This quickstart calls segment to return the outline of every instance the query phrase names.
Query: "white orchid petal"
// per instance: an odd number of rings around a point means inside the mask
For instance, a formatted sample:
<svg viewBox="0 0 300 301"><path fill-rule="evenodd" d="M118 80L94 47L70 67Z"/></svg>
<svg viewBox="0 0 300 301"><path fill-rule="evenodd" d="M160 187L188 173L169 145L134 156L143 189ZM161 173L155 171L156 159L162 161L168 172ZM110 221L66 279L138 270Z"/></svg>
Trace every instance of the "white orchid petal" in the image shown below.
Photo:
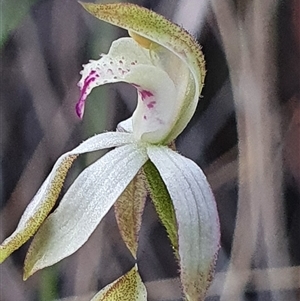
<svg viewBox="0 0 300 301"><path fill-rule="evenodd" d="M99 134L92 137L83 142L78 146L71 151L68 152L59 157L54 166L52 170L26 209L20 220L18 227L16 231L20 228L24 228L26 224L38 210L46 196L48 194L52 191L53 194L53 181L56 176L60 174L58 170L62 167L64 168L63 163L77 157L78 155L86 153L114 147L120 146L131 143L134 141L132 134L128 133L114 132L107 132L105 133ZM70 164L69 168L72 166Z"/></svg>
<svg viewBox="0 0 300 301"><path fill-rule="evenodd" d="M88 139L75 148L70 152L69 152L64 155L71 154L81 154L100 150L108 148L116 147L120 146L134 142L133 136L131 133L117 132L106 132L104 133L98 134Z"/></svg>
<svg viewBox="0 0 300 301"><path fill-rule="evenodd" d="M113 150L85 169L78 177L67 191L58 207L48 218L43 224L35 236L27 254L25 261L24 274L25 279L38 270L48 266L52 265L75 252L85 243L102 219L142 166L147 160L146 152L142 148L138 147L134 144L129 144Z"/></svg>
<svg viewBox="0 0 300 301"><path fill-rule="evenodd" d="M79 154L122 145L133 142L133 138L132 134L125 133L107 132L93 137L87 140L71 151L64 154L58 159L50 173L24 212L15 231L0 245L0 262L4 261L10 254L26 242L38 229L53 208L63 186L64 181L68 171Z"/></svg>
<svg viewBox="0 0 300 301"><path fill-rule="evenodd" d="M145 285L144 285L140 276L138 272L137 265L135 265L130 271L102 289L100 292L95 295L91 301L147 301L147 293Z"/></svg>
<svg viewBox="0 0 300 301"><path fill-rule="evenodd" d="M219 247L220 233L218 215L215 201L211 190L205 176L199 167L192 161L165 147L150 146L146 149L150 159L157 168L161 176L167 187L174 205L176 218L178 226L178 239L181 274L181 280L187 300L204 300L204 297L211 280L216 257Z"/></svg>

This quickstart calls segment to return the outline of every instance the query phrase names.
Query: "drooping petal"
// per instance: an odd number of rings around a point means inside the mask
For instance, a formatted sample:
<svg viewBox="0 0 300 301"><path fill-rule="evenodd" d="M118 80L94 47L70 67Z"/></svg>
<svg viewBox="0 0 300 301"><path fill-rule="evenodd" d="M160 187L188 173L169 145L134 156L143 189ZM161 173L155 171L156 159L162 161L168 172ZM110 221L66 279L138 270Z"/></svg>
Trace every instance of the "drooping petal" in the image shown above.
<svg viewBox="0 0 300 301"><path fill-rule="evenodd" d="M123 240L135 259L136 259L137 254L139 233L142 221L142 215L143 213L147 195L147 190L145 186L145 179L144 175L141 170L130 183L125 190L121 195L116 202L114 206L115 210L115 214L119 229Z"/></svg>
<svg viewBox="0 0 300 301"><path fill-rule="evenodd" d="M43 224L35 236L27 254L25 261L24 272L24 280L36 271L45 267L52 265L75 252L85 243L102 219L142 166L147 160L147 156L144 150L134 144L129 144L124 146L116 148L85 169L77 178L67 191L58 207L47 219Z"/></svg>
<svg viewBox="0 0 300 301"><path fill-rule="evenodd" d="M147 301L147 293L146 289L138 272L137 265L135 265L130 271L102 289L100 292L95 295L91 301L121 301L119 300L126 301Z"/></svg>
<svg viewBox="0 0 300 301"><path fill-rule="evenodd" d="M192 161L165 147L150 146L146 149L150 159L157 168L171 196L175 210L176 218L178 226L179 262L181 271L181 280L186 298L190 301L204 300L206 292L212 278L216 257L219 247L220 234L218 214L215 201L212 192L204 174L198 166Z"/></svg>
<svg viewBox="0 0 300 301"><path fill-rule="evenodd" d="M134 136L138 140L147 135L147 141L155 143L160 141L170 130L170 124L174 123L174 112L176 108L173 103L176 98L176 89L174 83L169 76L164 70L153 65L148 51L140 47L135 41L130 38L122 38L113 42L108 55L103 55L98 61L92 61L84 67L79 85L81 89L81 96L76 108L79 116L83 116L85 102L88 95L93 88L107 83L121 82L126 82L131 84L138 90L138 100L137 107L132 117L132 124Z"/></svg>
<svg viewBox="0 0 300 301"><path fill-rule="evenodd" d="M173 119L175 122L173 127L170 127L170 132L164 137L162 142L169 143L181 133L193 115L202 89L204 84L205 72L205 64L203 55L200 47L190 34L184 30L184 29L152 11L136 5L128 3L104 4L81 3L84 8L90 13L100 19L128 30L131 36L143 47L150 50L159 57L163 51L161 47L163 47L176 55L186 66L190 72L184 79L188 79L188 83L184 80L179 88L180 91L185 90L184 98L179 100L182 102ZM175 69L175 76L180 76L181 72ZM174 71L167 72L169 74L173 73ZM177 81L180 85L181 81ZM187 73L184 70L183 74Z"/></svg>
<svg viewBox="0 0 300 301"><path fill-rule="evenodd" d="M129 143L133 141L133 135L126 133L121 133L109 132L95 136L87 140L71 151L66 153L59 158L55 164L52 170L24 212L16 229L0 246L0 263L4 261L10 254L21 246L32 236L33 236L48 215L52 209L61 191L67 173L73 162L79 154L122 145Z"/></svg>

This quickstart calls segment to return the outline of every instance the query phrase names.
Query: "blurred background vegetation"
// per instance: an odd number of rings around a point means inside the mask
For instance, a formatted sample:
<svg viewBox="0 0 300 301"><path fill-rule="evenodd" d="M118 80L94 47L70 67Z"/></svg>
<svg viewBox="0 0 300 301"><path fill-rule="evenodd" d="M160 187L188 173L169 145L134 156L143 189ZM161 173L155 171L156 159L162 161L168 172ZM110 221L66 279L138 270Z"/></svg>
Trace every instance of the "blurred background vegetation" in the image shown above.
<svg viewBox="0 0 300 301"><path fill-rule="evenodd" d="M177 141L177 149L184 155L196 161L204 170L215 194L221 221L222 242L215 279L206 300L300 300L300 37L300 5L298 0L275 1L247 0L139 0L130 1L154 10L188 29L203 46L208 71L205 86L196 112L190 124ZM113 40L128 33L98 20L86 13L75 0L0 0L1 91L1 174L1 224L0 239L2 240L14 230L22 213L60 155L90 136L105 130L114 130L118 122L129 117L134 109L136 96L133 88L123 84L108 85L94 90L89 99L83 121L77 118L74 108L79 95L77 84L82 64L107 52ZM89 240L78 252L54 266L37 273L26 282L22 282L22 265L28 244L16 252L0 266L0 301L13 301L87 300L95 292L118 277L132 266L132 260L119 235L113 212L110 212ZM165 233L149 200L146 207L140 242L139 257L141 273L149 292L149 300L181 300L178 282L178 269ZM72 168L65 190L81 169L102 154L84 155ZM102 3L119 1L97 1Z"/></svg>

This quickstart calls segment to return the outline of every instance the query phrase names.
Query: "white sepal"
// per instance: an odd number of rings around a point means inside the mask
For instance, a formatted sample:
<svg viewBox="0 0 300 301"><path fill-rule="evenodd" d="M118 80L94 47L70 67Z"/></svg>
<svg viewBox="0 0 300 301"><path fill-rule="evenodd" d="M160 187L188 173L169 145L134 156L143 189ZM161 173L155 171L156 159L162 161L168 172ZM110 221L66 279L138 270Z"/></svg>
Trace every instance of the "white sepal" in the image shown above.
<svg viewBox="0 0 300 301"><path fill-rule="evenodd" d="M15 231L0 245L0 263L6 259L10 254L26 242L38 229L50 212L55 204L63 186L64 181L68 171L79 154L95 151L107 148L119 146L133 142L133 138L132 134L126 133L107 132L102 134L97 135L87 140L71 151L64 154L58 159L50 173L24 212Z"/></svg>
<svg viewBox="0 0 300 301"><path fill-rule="evenodd" d="M138 148L135 144L129 144L113 150L85 169L77 178L66 193L58 207L48 218L43 224L35 236L27 254L25 261L24 274L25 279L36 271L45 267L52 265L75 252L84 244L111 207L137 173L142 166L147 160L147 156L145 152L142 148Z"/></svg>
<svg viewBox="0 0 300 301"><path fill-rule="evenodd" d="M165 147L150 146L146 149L150 159L158 170L170 194L174 206L178 229L179 260L183 290L187 300L192 301L204 300L205 294L212 279L216 256L219 248L220 234L218 214L214 197L205 176L199 167L192 161Z"/></svg>
<svg viewBox="0 0 300 301"><path fill-rule="evenodd" d="M83 142L78 146L71 151L68 152L59 157L55 164L50 173L32 200L29 204L22 216L19 222L18 227L16 231L20 228L24 228L32 216L39 208L43 204L41 203L46 195L52 188L51 186L53 179L56 175L57 171L62 164L68 157L75 156L86 153L119 146L123 145L128 144L134 141L132 134L128 133L114 132L107 132L105 133L99 134L92 137Z"/></svg>

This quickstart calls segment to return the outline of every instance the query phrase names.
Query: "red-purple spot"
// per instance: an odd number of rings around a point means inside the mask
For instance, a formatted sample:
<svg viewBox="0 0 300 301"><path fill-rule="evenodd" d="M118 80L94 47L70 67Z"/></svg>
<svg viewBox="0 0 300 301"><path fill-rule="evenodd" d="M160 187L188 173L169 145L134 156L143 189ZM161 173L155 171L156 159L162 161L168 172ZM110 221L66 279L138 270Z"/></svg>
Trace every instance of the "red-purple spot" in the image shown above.
<svg viewBox="0 0 300 301"><path fill-rule="evenodd" d="M150 110L151 109L155 106L156 102L157 101L152 101L148 103L147 106Z"/></svg>
<svg viewBox="0 0 300 301"><path fill-rule="evenodd" d="M107 74L109 75L113 75L113 70L111 69L107 69Z"/></svg>
<svg viewBox="0 0 300 301"><path fill-rule="evenodd" d="M149 91L145 90L139 90L139 92L141 96L142 100L144 100L149 97L152 97L153 95L154 94Z"/></svg>
<svg viewBox="0 0 300 301"><path fill-rule="evenodd" d="M144 120L147 120L147 116L145 115L143 116Z"/></svg>
<svg viewBox="0 0 300 301"><path fill-rule="evenodd" d="M140 96L145 105L150 109L154 108L155 104L156 106L156 102L157 101L153 100L154 95L151 91L147 90L141 89L141 86L137 84L133 83L131 83L133 87L134 86L137 89Z"/></svg>

